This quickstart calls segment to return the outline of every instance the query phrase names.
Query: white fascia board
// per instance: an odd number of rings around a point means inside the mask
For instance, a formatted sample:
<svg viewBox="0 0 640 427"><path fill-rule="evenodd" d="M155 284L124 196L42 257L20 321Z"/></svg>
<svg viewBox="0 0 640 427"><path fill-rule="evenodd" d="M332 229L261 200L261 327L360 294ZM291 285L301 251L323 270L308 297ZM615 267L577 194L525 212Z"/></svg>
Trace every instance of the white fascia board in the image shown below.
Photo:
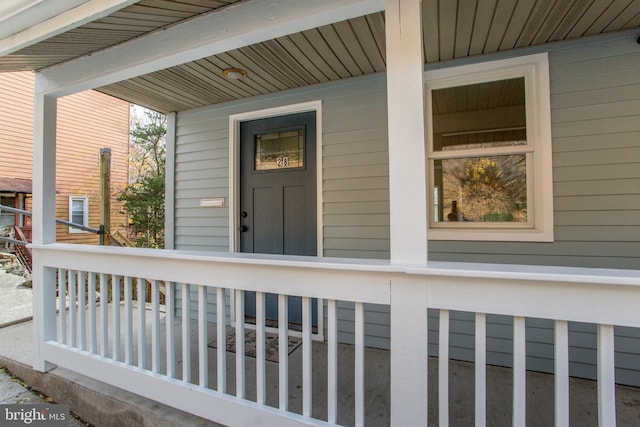
<svg viewBox="0 0 640 427"><path fill-rule="evenodd" d="M114 47L43 70L36 81L36 93L61 96L106 85L253 44L317 27L384 10L384 0L283 0L276 2L272 0L254 0L235 4L225 8L130 41Z"/></svg>
<svg viewBox="0 0 640 427"><path fill-rule="evenodd" d="M16 0L4 1L0 0L0 39L20 32L30 27L76 7L88 0L58 0L54 1L34 0Z"/></svg>
<svg viewBox="0 0 640 427"><path fill-rule="evenodd" d="M89 0L78 6L60 13L54 16L50 16L50 11L44 14L39 17L40 21L19 32L0 39L0 57L10 54L24 48L95 20L109 15L118 10L137 2L139 0ZM21 18L17 14L16 19ZM9 20L14 19L12 16Z"/></svg>

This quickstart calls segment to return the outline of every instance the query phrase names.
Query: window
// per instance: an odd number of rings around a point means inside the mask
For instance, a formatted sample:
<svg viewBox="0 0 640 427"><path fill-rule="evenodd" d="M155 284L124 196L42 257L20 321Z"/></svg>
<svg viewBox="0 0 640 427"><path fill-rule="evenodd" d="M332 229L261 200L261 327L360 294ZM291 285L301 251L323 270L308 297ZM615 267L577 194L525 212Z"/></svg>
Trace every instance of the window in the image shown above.
<svg viewBox="0 0 640 427"><path fill-rule="evenodd" d="M531 56L426 72L428 178L430 197L429 239L447 240L553 241L552 172L548 60L546 54Z"/></svg>
<svg viewBox="0 0 640 427"><path fill-rule="evenodd" d="M88 226L88 197L84 196L69 196L69 222L79 225ZM87 233L83 230L78 228L69 227L69 233Z"/></svg>
<svg viewBox="0 0 640 427"><path fill-rule="evenodd" d="M304 133L303 129L297 129L286 131L256 135L255 146L255 171L266 170L300 168L304 167Z"/></svg>
<svg viewBox="0 0 640 427"><path fill-rule="evenodd" d="M15 222L15 214L11 212L4 210L4 211L0 209L0 228L7 226L13 226ZM15 200L13 195L2 195L0 198L0 205L11 207L13 207L15 202L13 201Z"/></svg>

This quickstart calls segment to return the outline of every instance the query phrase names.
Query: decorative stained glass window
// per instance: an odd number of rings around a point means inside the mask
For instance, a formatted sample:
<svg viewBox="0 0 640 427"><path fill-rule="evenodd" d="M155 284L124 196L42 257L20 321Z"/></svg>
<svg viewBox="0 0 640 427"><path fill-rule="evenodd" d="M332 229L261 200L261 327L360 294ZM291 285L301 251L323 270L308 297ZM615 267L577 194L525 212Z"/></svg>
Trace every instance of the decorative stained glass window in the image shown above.
<svg viewBox="0 0 640 427"><path fill-rule="evenodd" d="M292 130L256 135L255 146L255 170L271 170L301 168L304 167L304 129L296 129Z"/></svg>

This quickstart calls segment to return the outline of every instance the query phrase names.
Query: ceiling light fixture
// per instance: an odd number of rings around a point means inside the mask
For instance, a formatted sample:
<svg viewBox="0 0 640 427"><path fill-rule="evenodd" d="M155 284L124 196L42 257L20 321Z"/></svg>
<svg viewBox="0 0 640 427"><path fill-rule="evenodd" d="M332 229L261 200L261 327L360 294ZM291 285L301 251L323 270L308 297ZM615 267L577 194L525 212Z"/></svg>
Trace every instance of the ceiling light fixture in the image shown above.
<svg viewBox="0 0 640 427"><path fill-rule="evenodd" d="M239 68L235 68L231 67L224 70L223 69L223 73L224 77L233 80L239 80L244 78L247 76L247 72L244 70Z"/></svg>

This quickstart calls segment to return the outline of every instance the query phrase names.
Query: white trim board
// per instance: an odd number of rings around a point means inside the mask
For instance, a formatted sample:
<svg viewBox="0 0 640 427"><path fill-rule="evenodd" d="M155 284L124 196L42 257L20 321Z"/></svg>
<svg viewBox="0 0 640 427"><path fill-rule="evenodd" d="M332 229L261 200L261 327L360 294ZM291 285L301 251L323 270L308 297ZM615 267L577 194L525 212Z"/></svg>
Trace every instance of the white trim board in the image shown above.
<svg viewBox="0 0 640 427"><path fill-rule="evenodd" d="M239 252L239 225L238 221L240 210L239 203L240 180L239 169L240 122L305 112L315 112L316 122L316 195L317 240L316 257L323 258L323 190L322 185L323 181L322 150L322 100L312 101L269 108L229 115L229 252L234 253ZM318 334L313 334L315 339L323 339L324 323L324 306L323 299L318 299ZM235 302L234 293L230 293L230 314L232 325L235 324Z"/></svg>
<svg viewBox="0 0 640 427"><path fill-rule="evenodd" d="M8 19L14 21L15 25L20 25L21 20L24 28L14 33L2 34L0 41L0 56L7 55L34 44L96 20L137 2L137 0L102 0L80 1L59 0L55 2L40 3L16 14ZM8 21L2 21L4 25L9 25Z"/></svg>
<svg viewBox="0 0 640 427"><path fill-rule="evenodd" d="M269 0L253 0L234 4L225 8L152 33L95 53L81 57L47 69L39 73L42 78L36 80L36 93L52 95L58 97L103 86L217 54L283 36L384 10L384 0L283 0L276 2Z"/></svg>

